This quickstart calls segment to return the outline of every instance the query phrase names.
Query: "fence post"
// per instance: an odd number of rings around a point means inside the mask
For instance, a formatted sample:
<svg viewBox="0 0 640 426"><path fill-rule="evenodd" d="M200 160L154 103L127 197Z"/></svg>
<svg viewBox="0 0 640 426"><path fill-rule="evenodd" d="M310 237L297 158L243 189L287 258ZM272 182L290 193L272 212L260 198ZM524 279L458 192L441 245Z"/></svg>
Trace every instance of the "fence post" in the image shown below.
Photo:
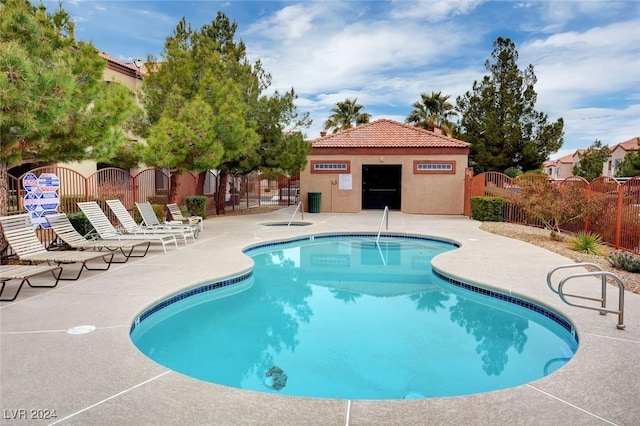
<svg viewBox="0 0 640 426"><path fill-rule="evenodd" d="M16 205L17 205L18 212L21 212L23 207L23 200L21 196L20 195L21 186L22 184L19 178L15 180L15 184L14 182L17 201ZM11 179L10 175L9 177L9 181Z"/></svg>
<svg viewBox="0 0 640 426"><path fill-rule="evenodd" d="M463 214L468 217L472 216L471 215L470 209L471 187L471 182L472 178L468 175L470 174L466 170L464 178L464 195Z"/></svg>
<svg viewBox="0 0 640 426"><path fill-rule="evenodd" d="M587 185L586 189L586 193L587 203L592 197L592 187L591 182L588 182ZM585 232L588 233L590 229L590 219L591 215L589 214L588 213L585 219Z"/></svg>
<svg viewBox="0 0 640 426"><path fill-rule="evenodd" d="M138 193L137 178L137 174L136 176L132 176L130 172L131 179L132 181L133 201L135 207L135 203L139 201L138 198Z"/></svg>
<svg viewBox="0 0 640 426"><path fill-rule="evenodd" d="M618 187L618 193L616 213L615 237L614 245L615 249L619 249L620 245L621 228L622 222L622 218L623 196L624 188L622 185Z"/></svg>
<svg viewBox="0 0 640 426"><path fill-rule="evenodd" d="M249 181L248 174L243 174L241 179L241 188L245 188L244 189L245 198L244 201L246 205L246 208L249 208Z"/></svg>

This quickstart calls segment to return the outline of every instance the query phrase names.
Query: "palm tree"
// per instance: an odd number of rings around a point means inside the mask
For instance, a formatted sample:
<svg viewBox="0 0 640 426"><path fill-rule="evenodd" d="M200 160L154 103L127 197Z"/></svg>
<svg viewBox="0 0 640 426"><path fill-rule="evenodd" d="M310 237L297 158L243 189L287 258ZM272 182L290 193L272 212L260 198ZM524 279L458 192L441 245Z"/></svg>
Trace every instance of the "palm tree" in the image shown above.
<svg viewBox="0 0 640 426"><path fill-rule="evenodd" d="M324 129L326 130L333 129L333 134L340 130L345 130L353 127L353 124L358 125L368 123L372 116L368 113L360 112L363 106L357 104L357 97L352 100L347 98L345 101L337 102L336 106L331 110L331 114L324 124Z"/></svg>
<svg viewBox="0 0 640 426"><path fill-rule="evenodd" d="M455 125L449 119L457 115L453 105L448 102L450 95L443 96L441 92L432 92L430 96L425 93L421 93L421 102L417 102L413 104L413 109L404 122L426 129L432 126L437 126L443 129L444 133L448 135L452 135Z"/></svg>

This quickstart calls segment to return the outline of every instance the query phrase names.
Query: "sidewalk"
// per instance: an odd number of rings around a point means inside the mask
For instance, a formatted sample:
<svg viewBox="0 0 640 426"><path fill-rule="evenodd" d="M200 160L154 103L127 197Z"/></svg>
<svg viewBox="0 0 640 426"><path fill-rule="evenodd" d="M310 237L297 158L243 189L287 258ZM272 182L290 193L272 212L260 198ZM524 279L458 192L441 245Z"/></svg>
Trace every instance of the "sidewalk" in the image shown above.
<svg viewBox="0 0 640 426"><path fill-rule="evenodd" d="M216 425L338 425L427 424L476 425L517 424L556 425L570 422L572 426L604 424L637 425L640 414L640 296L626 292L625 331L616 330L617 317L568 306L546 287L546 274L552 267L573 262L556 254L528 244L478 230L480 223L461 216L423 216L390 212L389 232L428 235L459 241L462 247L434 258L433 267L452 278L499 289L534 300L560 312L576 325L581 347L571 361L556 373L530 384L496 392L453 398L390 401L332 400L277 396L229 388L192 379L159 366L140 353L128 338L131 321L145 308L183 288L250 270L252 261L240 252L243 247L264 241L316 233L339 232L377 232L382 212L374 211L351 214L305 214L304 219L310 226L281 227L265 226L261 223L289 221L294 209L286 209L267 214L220 217L205 220L205 228L196 242L163 255L161 248L153 248L147 257L112 266L110 271L85 273L79 282L61 282L55 290L24 288L16 302L0 304L0 424L159 425L211 424ZM68 334L70 328L93 325L96 331L84 334ZM616 307L617 297L613 286L609 286L608 303Z"/></svg>

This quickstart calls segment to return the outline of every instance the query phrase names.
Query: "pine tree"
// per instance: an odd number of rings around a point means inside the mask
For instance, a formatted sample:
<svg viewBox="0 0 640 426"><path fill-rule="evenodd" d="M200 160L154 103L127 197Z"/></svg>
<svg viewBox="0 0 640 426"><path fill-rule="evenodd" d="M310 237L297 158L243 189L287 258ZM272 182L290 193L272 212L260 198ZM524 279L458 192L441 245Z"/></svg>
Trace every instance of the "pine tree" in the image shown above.
<svg viewBox="0 0 640 426"><path fill-rule="evenodd" d="M529 65L525 70L520 70L517 65L518 53L512 40L499 37L495 42L491 61L487 60L484 67L491 73L478 82L474 82L472 91L457 99L457 107L461 114L460 131L460 138L472 144L471 155L471 163L476 173L487 171L501 171L514 167L524 171L538 169L545 160L562 146L563 122L561 118L549 124L547 115L534 109L537 97L534 87L536 81L533 66Z"/></svg>
<svg viewBox="0 0 640 426"><path fill-rule="evenodd" d="M6 214L8 206L8 168L28 163L69 161L108 156L113 152L112 146L123 142L124 135L119 126L135 105L131 92L122 85L104 83L103 76L106 63L92 44L75 40L71 18L61 7L53 13L48 13L44 5L34 6L27 0L2 0L0 6L0 109L0 215Z"/></svg>
<svg viewBox="0 0 640 426"><path fill-rule="evenodd" d="M246 48L243 42L234 40L237 24L219 11L213 22L194 32L183 18L166 41L161 62L150 56L147 66L150 72L145 80L141 94L146 116L140 117L135 127L137 133L146 138L148 148L144 157L146 163L157 167L168 168L171 172L170 200L175 201L177 192L177 176L186 170L196 172L216 169L220 171L220 185L226 185L226 173L247 172L266 165L271 158L268 153L284 139L284 130L289 125L308 125L305 115L299 119L293 102L295 98L293 90L283 95L276 91L271 97L261 94L271 84L271 76L263 70L260 62L250 63L246 56ZM224 211L225 188L220 186L216 205L218 212ZM300 138L297 147L307 147ZM271 167L278 168L282 165L276 161ZM298 169L307 161L304 163L298 159Z"/></svg>
<svg viewBox="0 0 640 426"><path fill-rule="evenodd" d="M623 159L619 164L616 174L617 177L631 177L640 176L640 151L627 153Z"/></svg>

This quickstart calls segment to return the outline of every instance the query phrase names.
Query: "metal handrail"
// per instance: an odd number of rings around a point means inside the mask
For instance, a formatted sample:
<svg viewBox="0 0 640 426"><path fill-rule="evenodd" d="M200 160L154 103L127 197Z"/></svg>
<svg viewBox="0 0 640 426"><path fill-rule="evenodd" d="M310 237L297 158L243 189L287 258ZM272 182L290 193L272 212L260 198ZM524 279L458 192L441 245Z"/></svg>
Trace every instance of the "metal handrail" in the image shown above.
<svg viewBox="0 0 640 426"><path fill-rule="evenodd" d="M615 274L604 270L598 265L591 263L579 263L575 264L562 265L552 269L547 275L547 284L552 291L559 295L560 299L568 305L598 311L602 315L609 313L618 314L618 320L617 329L624 329L623 319L624 315L624 286L622 280ZM601 277L601 298L596 298L569 293L564 293L563 288L567 281L575 278L590 277L597 277ZM561 269L585 266L595 267L597 271L581 273L574 273L560 280L557 290L553 288L551 277L554 272ZM608 276L617 282L619 293L618 306L617 310L606 308L606 280ZM600 302L602 306L596 307L573 303L566 299L569 297Z"/></svg>
<svg viewBox="0 0 640 426"><path fill-rule="evenodd" d="M583 262L585 263L577 263L561 265L551 269L547 275L547 285L554 293L559 294L558 290L554 288L552 284L551 279L552 274L558 270L562 269L577 268L586 267L590 267L594 268L599 271L604 271L600 265L593 263ZM606 277L603 280L603 293L605 293L606 285ZM606 298L606 294L602 295Z"/></svg>
<svg viewBox="0 0 640 426"><path fill-rule="evenodd" d="M378 243L380 238L382 227L385 222L385 218L386 220L386 230L388 230L388 216L389 210L388 206L385 206L385 207L381 221L377 235L376 242L377 245Z"/></svg>
<svg viewBox="0 0 640 426"><path fill-rule="evenodd" d="M301 220L304 220L304 215L303 202L301 201L299 201L293 214L287 225L289 227L294 219L297 212L300 211L301 216Z"/></svg>

